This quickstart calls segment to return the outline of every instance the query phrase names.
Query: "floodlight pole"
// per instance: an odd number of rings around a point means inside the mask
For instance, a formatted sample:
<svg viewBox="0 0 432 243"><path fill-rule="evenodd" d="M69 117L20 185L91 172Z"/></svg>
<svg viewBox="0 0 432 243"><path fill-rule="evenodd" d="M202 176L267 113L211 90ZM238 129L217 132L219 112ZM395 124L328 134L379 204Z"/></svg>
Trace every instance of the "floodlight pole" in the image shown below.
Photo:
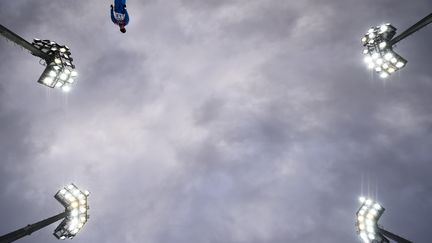
<svg viewBox="0 0 432 243"><path fill-rule="evenodd" d="M378 228L378 232L379 232L385 236L386 236L395 241L399 243L412 243L412 242L403 238L399 236L394 234L394 233L388 231L381 228Z"/></svg>
<svg viewBox="0 0 432 243"><path fill-rule="evenodd" d="M0 24L0 34L11 41L24 48L28 50L33 55L41 58L45 60L50 60L51 58L45 53L33 46L33 45L17 34Z"/></svg>
<svg viewBox="0 0 432 243"><path fill-rule="evenodd" d="M431 13L409 28L399 35L394 38L390 41L391 45L393 45L404 39L409 36L426 26L431 23L432 23L432 13Z"/></svg>
<svg viewBox="0 0 432 243"><path fill-rule="evenodd" d="M67 212L63 212L54 216L38 222L26 226L22 228L2 236L0 236L0 243L9 243L17 240L33 233L34 232L39 230L66 217L67 216Z"/></svg>

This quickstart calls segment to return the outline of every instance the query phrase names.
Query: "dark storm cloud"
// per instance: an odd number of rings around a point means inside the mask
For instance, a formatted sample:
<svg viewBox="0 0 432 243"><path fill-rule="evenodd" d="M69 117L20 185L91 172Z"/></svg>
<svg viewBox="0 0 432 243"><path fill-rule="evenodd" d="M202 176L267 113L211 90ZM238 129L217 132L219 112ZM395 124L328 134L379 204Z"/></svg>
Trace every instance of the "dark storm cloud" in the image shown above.
<svg viewBox="0 0 432 243"><path fill-rule="evenodd" d="M358 206L356 198L361 193L377 196L387 209L381 223L417 242L427 242L427 228L431 213L430 149L431 112L428 41L432 35L428 28L398 45L397 51L409 60L407 68L384 83L366 71L362 62L359 38L372 25L390 21L402 29L426 15L432 4L424 0L414 4L403 1L296 1L164 1L128 2L131 19L127 34L123 35L109 22L109 3L81 1L9 1L0 3L1 23L27 37L50 38L70 46L80 75L74 90L66 96L56 91L49 91L34 82L42 70L36 59L5 41L0 41L2 81L0 85L0 150L4 159L0 168L1 220L1 229L3 233L56 212L61 209L51 196L59 186L72 181L91 190L91 219L75 242L358 242L352 221ZM22 242L54 242L49 229L26 238Z"/></svg>

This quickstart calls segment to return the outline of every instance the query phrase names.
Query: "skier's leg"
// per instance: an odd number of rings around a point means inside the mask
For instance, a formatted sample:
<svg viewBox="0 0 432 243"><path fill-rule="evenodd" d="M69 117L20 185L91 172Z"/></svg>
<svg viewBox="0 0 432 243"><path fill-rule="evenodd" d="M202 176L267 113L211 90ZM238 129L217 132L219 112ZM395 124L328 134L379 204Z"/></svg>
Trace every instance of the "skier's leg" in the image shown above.
<svg viewBox="0 0 432 243"><path fill-rule="evenodd" d="M117 9L121 9L123 7L124 3L125 0L114 0L116 10Z"/></svg>

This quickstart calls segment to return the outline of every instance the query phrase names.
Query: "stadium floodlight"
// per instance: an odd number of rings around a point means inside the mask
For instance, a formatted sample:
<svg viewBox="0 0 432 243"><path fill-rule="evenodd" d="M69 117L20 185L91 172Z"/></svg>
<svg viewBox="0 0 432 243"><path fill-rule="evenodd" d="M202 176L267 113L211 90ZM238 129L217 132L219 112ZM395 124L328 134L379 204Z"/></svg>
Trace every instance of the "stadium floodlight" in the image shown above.
<svg viewBox="0 0 432 243"><path fill-rule="evenodd" d="M70 50L67 46L63 46L51 41L47 40L34 39L32 45L34 46L51 57L47 62L47 66L37 82L52 88L61 88L63 91L68 92L78 73L74 69L75 67L72 63L73 59L70 55Z"/></svg>
<svg viewBox="0 0 432 243"><path fill-rule="evenodd" d="M77 72L75 70L75 65L72 63L73 59L71 56L70 49L64 45L60 45L53 41L47 40L34 39L31 44L24 39L10 30L1 25L0 26L0 34L24 48L30 51L32 55L39 57L46 63L46 67L42 74L38 80L39 83L51 88L59 88L66 92L69 91L77 76Z"/></svg>
<svg viewBox="0 0 432 243"><path fill-rule="evenodd" d="M365 243L369 243L374 241L378 243L386 242L378 233L378 220L382 215L385 209L381 205L375 202L370 199L366 199L361 196L360 201L362 205L356 214L356 221L357 231L361 238Z"/></svg>
<svg viewBox="0 0 432 243"><path fill-rule="evenodd" d="M378 221L384 212L385 211L384 207L380 204L368 198L360 197L360 201L361 205L359 209L356 214L356 224L357 233L360 237L364 243L389 243L390 241L385 236L397 242L402 243L411 243L411 242L403 238L383 229L378 225Z"/></svg>
<svg viewBox="0 0 432 243"><path fill-rule="evenodd" d="M395 72L403 68L407 63L407 61L393 50L394 45L403 39L409 36L432 22L432 14L430 14L409 28L398 36L394 37L397 29L389 23L370 28L362 38L361 41L364 47L363 53L364 55L364 60L369 69L375 70L381 78L386 78Z"/></svg>
<svg viewBox="0 0 432 243"><path fill-rule="evenodd" d="M0 236L0 243L9 243L17 240L60 220L63 220L54 231L54 236L58 239L72 239L82 228L89 218L88 211L88 200L89 192L78 189L74 184L70 184L56 193L54 197L65 207L65 211L47 219L38 222L27 226L2 236Z"/></svg>
<svg viewBox="0 0 432 243"><path fill-rule="evenodd" d="M89 207L87 202L87 198L89 195L89 191L80 191L74 184L70 184L63 189L59 190L55 196L56 199L65 207L67 214L65 218L55 230L54 235L59 239L73 238L82 228L87 221L89 216L88 211Z"/></svg>
<svg viewBox="0 0 432 243"><path fill-rule="evenodd" d="M407 61L399 55L393 51L391 44L391 39L396 33L396 28L390 24L385 24L383 25L371 28L362 39L363 46L366 48L362 51L365 56L364 60L370 69L374 69L378 73L380 77L385 78L402 68L406 65Z"/></svg>

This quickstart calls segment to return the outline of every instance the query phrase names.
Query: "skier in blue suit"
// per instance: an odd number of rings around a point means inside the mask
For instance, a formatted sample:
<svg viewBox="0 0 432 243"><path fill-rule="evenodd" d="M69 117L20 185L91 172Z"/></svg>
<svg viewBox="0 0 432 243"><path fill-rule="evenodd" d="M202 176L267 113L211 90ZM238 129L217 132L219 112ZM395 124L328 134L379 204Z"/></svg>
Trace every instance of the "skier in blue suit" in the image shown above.
<svg viewBox="0 0 432 243"><path fill-rule="evenodd" d="M120 27L120 31L123 33L127 32L126 31L125 27L129 22L129 17L128 13L126 9L126 0L114 0L114 5L115 6L111 5L111 18L112 22Z"/></svg>

